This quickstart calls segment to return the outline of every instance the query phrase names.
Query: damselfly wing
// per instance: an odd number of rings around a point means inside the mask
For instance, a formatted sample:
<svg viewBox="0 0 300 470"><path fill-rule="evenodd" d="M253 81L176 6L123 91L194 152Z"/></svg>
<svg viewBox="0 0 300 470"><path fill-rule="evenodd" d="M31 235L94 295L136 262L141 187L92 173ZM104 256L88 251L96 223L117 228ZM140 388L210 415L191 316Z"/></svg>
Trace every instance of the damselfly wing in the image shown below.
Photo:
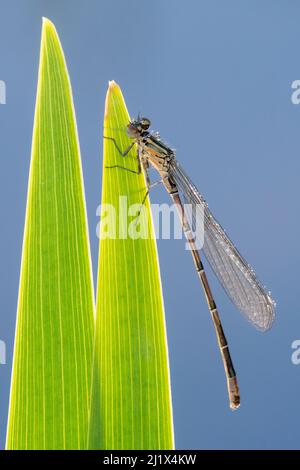
<svg viewBox="0 0 300 470"><path fill-rule="evenodd" d="M236 306L254 326L263 331L270 328L274 319L275 305L270 295L257 278L254 271L239 252L228 236L212 214L205 200L196 187L179 164L177 160L173 159L170 163L169 171L177 186L182 197L187 205L195 206L198 205L202 206L203 212L204 233L203 250L206 258L228 296ZM198 226L195 222L195 210L186 211L186 215L193 230Z"/></svg>

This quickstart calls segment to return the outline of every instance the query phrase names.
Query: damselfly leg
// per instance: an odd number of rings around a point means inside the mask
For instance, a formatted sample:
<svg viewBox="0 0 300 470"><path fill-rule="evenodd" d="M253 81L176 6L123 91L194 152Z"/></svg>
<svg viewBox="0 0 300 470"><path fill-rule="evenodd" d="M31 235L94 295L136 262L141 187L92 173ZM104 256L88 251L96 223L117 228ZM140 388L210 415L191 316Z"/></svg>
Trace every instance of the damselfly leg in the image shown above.
<svg viewBox="0 0 300 470"><path fill-rule="evenodd" d="M112 141L116 148L118 152L122 157L126 157L135 145L135 142L132 142L123 152L120 148L117 143L115 138L106 136L103 136L103 138L107 139ZM105 167L109 169L116 168L122 169L131 173L133 173L139 175L141 172L141 166L139 156L137 152L137 154L138 170L133 170L126 167L118 164Z"/></svg>
<svg viewBox="0 0 300 470"><path fill-rule="evenodd" d="M138 170L136 171L123 166L118 164L110 166L105 167L109 169L116 168L130 172L139 175L143 169L146 181L147 189L141 203L141 207L139 211L136 219L136 223L138 222L141 212L143 206L148 196L151 189L156 186L163 183L163 180L161 179L152 183L150 178L148 168L149 170L149 162L145 159L141 159L138 150L137 151ZM103 136L104 138L112 141L116 148L118 152L122 157L126 157L134 146L136 141L133 141L123 152L120 148L117 143L115 138L106 136Z"/></svg>

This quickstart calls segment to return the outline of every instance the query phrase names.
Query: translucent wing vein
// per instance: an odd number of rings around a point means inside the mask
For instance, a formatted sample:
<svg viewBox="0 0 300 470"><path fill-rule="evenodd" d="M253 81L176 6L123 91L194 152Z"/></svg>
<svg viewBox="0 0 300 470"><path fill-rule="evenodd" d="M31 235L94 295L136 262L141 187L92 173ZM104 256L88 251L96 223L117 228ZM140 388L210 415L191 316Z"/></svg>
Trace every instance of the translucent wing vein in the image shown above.
<svg viewBox="0 0 300 470"><path fill-rule="evenodd" d="M256 276L253 270L242 256L226 234L224 230L211 213L205 200L180 166L176 160L171 161L170 172L176 183L185 203L194 209L199 204L203 210L204 229L203 250L206 258L224 289L229 297L236 306L254 326L263 331L267 330L271 327L275 313L275 304L270 295L259 281ZM199 230L195 220L196 210L187 210L186 215L193 230Z"/></svg>

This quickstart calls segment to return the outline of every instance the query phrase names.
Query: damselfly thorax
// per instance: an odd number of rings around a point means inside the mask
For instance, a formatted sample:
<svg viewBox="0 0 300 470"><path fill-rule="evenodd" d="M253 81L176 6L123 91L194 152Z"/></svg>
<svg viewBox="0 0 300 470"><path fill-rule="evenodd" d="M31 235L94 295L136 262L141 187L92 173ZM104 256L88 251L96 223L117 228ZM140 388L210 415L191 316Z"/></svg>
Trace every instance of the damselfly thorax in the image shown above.
<svg viewBox="0 0 300 470"><path fill-rule="evenodd" d="M128 129L127 131L129 136L135 138L138 147L139 157L143 163L147 166L151 165L160 175L164 185L169 194L177 192L177 187L175 182L170 173L170 165L173 160L175 160L175 152L163 142L160 139L158 134L152 134L147 130L150 125L150 121L145 118L139 118L139 121L133 121L128 125Z"/></svg>

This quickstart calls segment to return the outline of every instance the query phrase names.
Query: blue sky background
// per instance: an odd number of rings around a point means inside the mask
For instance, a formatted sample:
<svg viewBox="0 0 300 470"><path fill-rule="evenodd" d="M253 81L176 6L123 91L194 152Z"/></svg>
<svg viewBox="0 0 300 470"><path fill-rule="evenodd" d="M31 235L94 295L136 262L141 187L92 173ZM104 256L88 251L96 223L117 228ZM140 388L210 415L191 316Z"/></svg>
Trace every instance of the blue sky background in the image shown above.
<svg viewBox="0 0 300 470"><path fill-rule="evenodd" d="M115 79L122 87L131 116L135 116L139 111L151 118L153 125L177 151L177 156L209 203L211 208L277 301L277 318L272 330L264 335L253 329L230 303L214 278L210 277L236 366L242 397L242 406L235 414L228 409L225 379L213 328L192 262L181 241L158 241L167 320L174 412L176 446L180 449L284 449L299 448L299 410L300 367L291 363L291 342L300 338L299 279L299 243L300 107L291 103L291 83L300 77L300 3L292 0L226 0L152 0L72 1L12 0L0 4L0 78L7 84L7 105L0 105L0 144L1 166L0 205L1 219L0 242L0 338L7 343L7 366L0 365L0 449L4 446L17 298L37 76L42 15L48 17L55 23L65 52L72 84L81 145L94 268L96 273L98 248L96 207L99 203L101 190L102 117L108 79ZM152 202L169 201L162 188L153 189Z"/></svg>

